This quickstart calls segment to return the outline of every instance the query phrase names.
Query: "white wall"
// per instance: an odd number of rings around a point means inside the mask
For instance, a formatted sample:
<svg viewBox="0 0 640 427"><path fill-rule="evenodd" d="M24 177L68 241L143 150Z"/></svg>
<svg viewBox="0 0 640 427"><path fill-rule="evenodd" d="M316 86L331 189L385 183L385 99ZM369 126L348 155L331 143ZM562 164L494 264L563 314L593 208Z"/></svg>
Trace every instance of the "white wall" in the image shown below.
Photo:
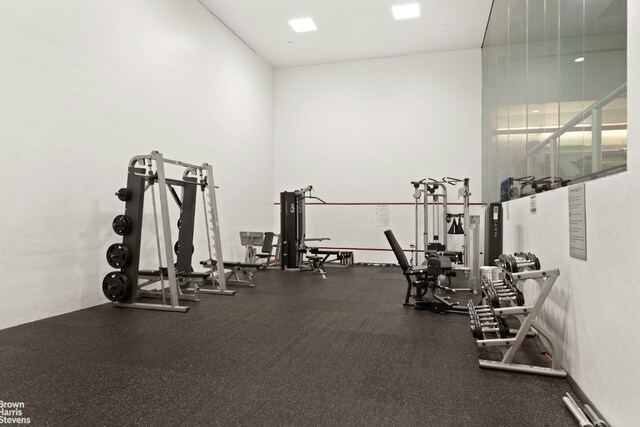
<svg viewBox="0 0 640 427"><path fill-rule="evenodd" d="M113 192L125 185L128 159L157 149L171 158L197 163L211 162L220 188L218 196L225 255L230 259L242 256L237 232L242 229L268 230L272 223L272 69L195 0L81 1L51 2L23 0L0 2L0 181L4 203L0 215L0 268L3 277L0 287L0 329L105 302L101 289L102 278L110 269L105 259L105 248L119 240L110 227L113 216L123 212L123 203L116 199ZM153 237L147 233L147 244L153 256Z"/></svg>
<svg viewBox="0 0 640 427"><path fill-rule="evenodd" d="M307 217L307 237L332 237L326 246L345 247L389 248L383 233L386 227L375 226L375 205L394 202L413 203L411 181L427 177L452 176L471 179L472 202L481 202L481 58L479 49L303 67L279 69L275 71L274 172L273 202L279 201L278 192L313 185L318 196L329 202L368 202L374 205L309 206ZM414 240L414 209L412 205L391 206L391 228L406 249ZM356 251L356 261L393 262L393 255L389 252ZM451 196L449 202L457 202L457 196ZM459 206L450 211L462 211Z"/></svg>
<svg viewBox="0 0 640 427"><path fill-rule="evenodd" d="M612 425L617 426L637 425L637 402L640 395L640 371L638 367L638 355L640 351L640 335L637 331L639 314L640 289L635 271L640 245L640 224L637 220L640 204L637 195L639 191L640 151L636 147L640 141L640 2L628 2L628 169L627 173L586 183L586 193L588 261L582 261L569 257L568 214L568 190L564 189L538 195L537 214L529 214L529 197L505 203L505 252L523 250L537 253L543 264L543 268L559 268L561 274L545 308L544 319L564 342L564 366L577 383Z"/></svg>

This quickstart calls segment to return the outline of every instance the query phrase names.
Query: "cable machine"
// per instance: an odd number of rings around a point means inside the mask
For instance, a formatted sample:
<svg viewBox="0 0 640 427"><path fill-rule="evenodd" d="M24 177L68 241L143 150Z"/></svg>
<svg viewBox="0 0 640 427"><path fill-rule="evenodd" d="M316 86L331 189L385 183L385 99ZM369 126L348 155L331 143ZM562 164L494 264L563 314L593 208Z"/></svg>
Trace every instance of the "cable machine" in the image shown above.
<svg viewBox="0 0 640 427"><path fill-rule="evenodd" d="M478 247L479 217L471 217L469 209L470 203L469 177L462 179L449 177L445 177L440 180L429 178L411 182L414 189L415 227L415 239L414 256L412 256L412 265L417 266L420 262L420 252L423 256L424 261L430 253L436 253L452 257L452 270L462 271L465 275L471 277L470 289L477 293L477 271L479 267L478 252L472 253L472 247ZM452 214L448 212L448 186L455 187L462 184L458 191L458 197L463 199L463 214ZM448 247L448 233L464 235L462 252L451 251ZM422 246L420 242L420 206L422 206L423 215L422 236ZM447 229L447 223L452 220L451 228ZM473 243L469 240L473 237Z"/></svg>
<svg viewBox="0 0 640 427"><path fill-rule="evenodd" d="M154 150L151 154L133 157L129 165L127 187L119 190L116 195L125 205L125 213L115 217L112 224L114 231L123 238L123 242L111 245L107 251L107 260L112 267L120 269L106 275L102 284L104 295L118 307L125 307L167 311L186 312L190 307L180 305L180 300L199 301L199 292L226 295L233 295L235 291L226 290L225 274L217 274L217 280L212 280L212 289L201 288L196 284L209 277L213 278L216 272L215 265L223 265L218 215L212 166L208 164L194 165L164 158L160 152ZM182 259L178 244L175 248L179 260L175 263L171 233L168 200L170 193L182 212L178 224L181 234L190 233L192 239L197 187L201 189L204 211L209 255L211 267L209 273L195 273ZM158 262L158 270L139 270L145 193L148 189L151 193ZM186 168L181 179L171 179L166 176L165 164ZM161 304L139 302L139 298L161 298ZM175 190L175 186L183 188L181 200ZM149 289L159 283L161 288ZM193 251L193 247L183 249L189 252ZM159 199L157 204L155 183ZM139 279L147 280L139 284ZM158 203L160 220L158 220Z"/></svg>

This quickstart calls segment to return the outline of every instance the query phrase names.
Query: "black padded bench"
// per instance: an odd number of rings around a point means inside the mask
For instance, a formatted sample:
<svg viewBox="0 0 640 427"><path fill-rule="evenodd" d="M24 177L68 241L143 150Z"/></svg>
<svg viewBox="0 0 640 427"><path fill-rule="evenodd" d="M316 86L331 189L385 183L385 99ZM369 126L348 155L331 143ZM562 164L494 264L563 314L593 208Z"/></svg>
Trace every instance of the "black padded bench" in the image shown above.
<svg viewBox="0 0 640 427"><path fill-rule="evenodd" d="M205 279L209 277L210 273L206 272L202 273L203 272L176 272L176 277L180 278L201 279ZM139 276L143 277L160 278L161 274L159 270L139 270ZM162 277L168 277L168 271L165 267L162 269Z"/></svg>
<svg viewBox="0 0 640 427"><path fill-rule="evenodd" d="M310 267L312 271L317 271L321 273L324 279L326 277L326 271L324 267L324 262L341 261L347 258L352 257L353 252L346 252L334 250L320 249L322 248L313 247L308 249L311 255L307 255L307 259ZM330 256L335 256L335 259L329 260Z"/></svg>
<svg viewBox="0 0 640 427"><path fill-rule="evenodd" d="M252 287L256 286L253 280L253 272L258 270L264 268L264 264L229 261L225 261L223 265L224 270L230 270L230 272L225 274L225 278L232 280L233 283L239 285L246 285ZM206 268L217 268L217 260L204 260L199 263ZM242 273L248 276L249 280L241 280L237 273Z"/></svg>

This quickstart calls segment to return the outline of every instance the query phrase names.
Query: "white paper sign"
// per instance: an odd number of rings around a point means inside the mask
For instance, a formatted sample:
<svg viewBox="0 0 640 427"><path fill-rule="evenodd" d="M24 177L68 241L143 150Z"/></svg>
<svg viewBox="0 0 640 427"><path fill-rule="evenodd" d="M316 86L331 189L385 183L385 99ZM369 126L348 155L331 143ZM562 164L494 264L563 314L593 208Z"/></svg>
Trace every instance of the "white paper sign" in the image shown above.
<svg viewBox="0 0 640 427"><path fill-rule="evenodd" d="M537 200L536 195L531 195L530 198L530 212L531 214L535 214L537 211Z"/></svg>
<svg viewBox="0 0 640 427"><path fill-rule="evenodd" d="M388 227L390 224L390 213L389 206L375 206L375 226Z"/></svg>
<svg viewBox="0 0 640 427"><path fill-rule="evenodd" d="M581 183L570 187L568 191L569 213L570 248L570 256L582 260L587 260L586 222L586 217L585 184Z"/></svg>

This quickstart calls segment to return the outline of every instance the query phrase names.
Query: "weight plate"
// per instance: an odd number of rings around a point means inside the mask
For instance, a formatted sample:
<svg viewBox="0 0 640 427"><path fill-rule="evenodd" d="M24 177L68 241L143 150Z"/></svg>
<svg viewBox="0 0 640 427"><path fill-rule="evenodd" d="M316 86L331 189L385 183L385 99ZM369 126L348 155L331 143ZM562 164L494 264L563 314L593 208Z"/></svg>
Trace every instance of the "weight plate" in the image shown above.
<svg viewBox="0 0 640 427"><path fill-rule="evenodd" d="M119 200L124 201L128 201L130 197L130 194L128 189L126 188L120 188L115 194L118 198Z"/></svg>
<svg viewBox="0 0 640 427"><path fill-rule="evenodd" d="M120 272L112 272L107 274L103 280L103 294L110 300L116 302L123 300L129 293L131 283L127 275Z"/></svg>
<svg viewBox="0 0 640 427"><path fill-rule="evenodd" d="M119 235L124 236L130 231L131 227L131 223L128 217L124 215L119 215L114 218L112 225L114 232Z"/></svg>
<svg viewBox="0 0 640 427"><path fill-rule="evenodd" d="M107 249L106 258L107 256L107 261L111 267L116 268L123 268L127 266L129 261L131 257L131 253L129 249L126 245L117 243L112 245Z"/></svg>
<svg viewBox="0 0 640 427"><path fill-rule="evenodd" d="M509 337L510 329L508 325L504 319L500 317L497 317L498 323L498 336L501 338L505 338Z"/></svg>
<svg viewBox="0 0 640 427"><path fill-rule="evenodd" d="M532 254L534 264L535 270L540 270L541 266L539 260L536 256Z"/></svg>
<svg viewBox="0 0 640 427"><path fill-rule="evenodd" d="M498 258L498 260L497 265L501 268L506 268L506 263L505 256L504 254L500 254Z"/></svg>
<svg viewBox="0 0 640 427"><path fill-rule="evenodd" d="M523 306L525 302L524 296L523 293L518 290L516 292L516 302L518 306Z"/></svg>
<svg viewBox="0 0 640 427"><path fill-rule="evenodd" d="M513 273L518 272L518 265L516 260L514 256L510 255L508 257L507 266L509 271Z"/></svg>
<svg viewBox="0 0 640 427"><path fill-rule="evenodd" d="M176 242L174 246L174 251L176 255L178 255L180 250L180 247L179 242ZM193 254L195 250L194 246L192 244L191 249L192 249L191 252Z"/></svg>

